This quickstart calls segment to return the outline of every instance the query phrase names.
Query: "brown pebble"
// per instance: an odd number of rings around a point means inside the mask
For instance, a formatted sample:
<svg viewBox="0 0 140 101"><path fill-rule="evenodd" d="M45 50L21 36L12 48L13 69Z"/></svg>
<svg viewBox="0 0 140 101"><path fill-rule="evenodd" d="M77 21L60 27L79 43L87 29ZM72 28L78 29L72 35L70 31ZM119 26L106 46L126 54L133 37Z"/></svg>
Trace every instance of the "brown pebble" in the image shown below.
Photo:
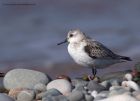
<svg viewBox="0 0 140 101"><path fill-rule="evenodd" d="M60 79L65 79L69 81L70 82L71 82L71 78L65 75L60 75L55 78Z"/></svg>
<svg viewBox="0 0 140 101"><path fill-rule="evenodd" d="M8 95L13 98L16 99L18 94L22 91L23 91L23 88L15 88L10 90Z"/></svg>

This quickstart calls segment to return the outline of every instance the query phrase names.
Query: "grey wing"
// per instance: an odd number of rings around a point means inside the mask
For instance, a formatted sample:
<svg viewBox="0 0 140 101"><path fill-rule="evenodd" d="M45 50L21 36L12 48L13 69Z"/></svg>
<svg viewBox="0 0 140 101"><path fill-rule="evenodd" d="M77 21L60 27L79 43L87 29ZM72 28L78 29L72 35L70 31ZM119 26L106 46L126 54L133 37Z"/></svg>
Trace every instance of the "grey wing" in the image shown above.
<svg viewBox="0 0 140 101"><path fill-rule="evenodd" d="M84 50L85 48L85 53L86 51L88 55L92 58L117 58L118 56L110 50L107 48L102 44L96 41L91 41L91 40L86 43L89 43L85 46Z"/></svg>

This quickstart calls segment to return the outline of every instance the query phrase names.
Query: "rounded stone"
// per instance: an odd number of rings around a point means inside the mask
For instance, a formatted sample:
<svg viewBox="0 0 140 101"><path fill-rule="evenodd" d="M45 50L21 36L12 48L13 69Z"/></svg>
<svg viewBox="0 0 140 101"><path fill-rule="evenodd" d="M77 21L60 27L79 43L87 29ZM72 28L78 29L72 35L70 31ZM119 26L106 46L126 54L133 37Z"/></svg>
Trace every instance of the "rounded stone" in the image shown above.
<svg viewBox="0 0 140 101"><path fill-rule="evenodd" d="M124 76L124 80L125 79L129 81L131 81L133 78L132 74L128 73L127 72Z"/></svg>
<svg viewBox="0 0 140 101"><path fill-rule="evenodd" d="M132 93L134 97L138 99L140 101L140 91L135 91Z"/></svg>
<svg viewBox="0 0 140 101"><path fill-rule="evenodd" d="M120 86L121 85L120 80L116 79L111 79L110 82L111 85L114 86Z"/></svg>
<svg viewBox="0 0 140 101"><path fill-rule="evenodd" d="M46 84L50 81L49 80L48 78L44 73L32 70L24 69L15 69L10 71L5 75L4 80L4 85L7 90L9 90L15 88L24 88L33 89L35 85L39 83Z"/></svg>
<svg viewBox="0 0 140 101"><path fill-rule="evenodd" d="M122 86L131 88L132 90L139 91L140 89L139 85L135 82L133 81L123 81L122 84Z"/></svg>
<svg viewBox="0 0 140 101"><path fill-rule="evenodd" d="M96 90L98 92L105 90L106 90L106 88L98 83L94 81L90 81L87 86L87 89L90 91L92 91Z"/></svg>
<svg viewBox="0 0 140 101"><path fill-rule="evenodd" d="M47 90L52 89L53 89L53 88L58 90L59 91L64 95L68 95L72 90L72 88L71 84L68 80L62 79L58 79L54 80L49 83L48 82L47 89Z"/></svg>
<svg viewBox="0 0 140 101"><path fill-rule="evenodd" d="M109 80L106 80L100 83L102 86L103 86L107 89L109 89L111 85Z"/></svg>
<svg viewBox="0 0 140 101"><path fill-rule="evenodd" d="M0 94L0 101L16 101L14 99L5 94L1 93Z"/></svg>
<svg viewBox="0 0 140 101"><path fill-rule="evenodd" d="M22 91L18 94L17 99L17 101L32 101L34 99L35 93L32 91Z"/></svg>
<svg viewBox="0 0 140 101"><path fill-rule="evenodd" d="M140 101L135 98L129 95L125 94L121 94L119 95L113 96L100 100L93 100L96 101Z"/></svg>
<svg viewBox="0 0 140 101"><path fill-rule="evenodd" d="M53 101L69 101L66 96L62 95L58 95L60 96L54 96Z"/></svg>
<svg viewBox="0 0 140 101"><path fill-rule="evenodd" d="M108 96L110 92L108 91L102 91L96 96L100 96L105 98L108 97Z"/></svg>
<svg viewBox="0 0 140 101"><path fill-rule="evenodd" d="M53 101L53 96L49 96L42 98L42 100L40 101Z"/></svg>
<svg viewBox="0 0 140 101"><path fill-rule="evenodd" d="M71 82L72 80L72 85L75 86L79 85L86 86L87 86L88 83L89 82L82 79L72 79Z"/></svg>
<svg viewBox="0 0 140 101"><path fill-rule="evenodd" d="M69 99L67 100L72 101L83 101L85 98L83 93L79 91L74 91L66 97Z"/></svg>
<svg viewBox="0 0 140 101"><path fill-rule="evenodd" d="M34 88L35 92L37 93L46 91L46 85L41 83L39 83L35 85Z"/></svg>
<svg viewBox="0 0 140 101"><path fill-rule="evenodd" d="M85 100L88 101L93 101L94 99L91 95L85 94Z"/></svg>
<svg viewBox="0 0 140 101"><path fill-rule="evenodd" d="M69 101L66 96L62 95L57 96L53 96L49 95L49 96L42 98L42 100L40 101Z"/></svg>
<svg viewBox="0 0 140 101"><path fill-rule="evenodd" d="M46 91L36 95L36 99L41 99L45 97L51 96L55 96L62 95L58 90L53 88L54 89L50 89Z"/></svg>
<svg viewBox="0 0 140 101"><path fill-rule="evenodd" d="M77 84L73 90L74 91L85 91L86 90L83 85L79 84Z"/></svg>
<svg viewBox="0 0 140 101"><path fill-rule="evenodd" d="M9 93L7 94L14 99L17 99L17 95L22 91L27 89L17 88L13 88L15 89L10 89Z"/></svg>
<svg viewBox="0 0 140 101"><path fill-rule="evenodd" d="M110 88L110 92L108 96L111 96L123 94L130 94L130 91L120 86L116 87Z"/></svg>

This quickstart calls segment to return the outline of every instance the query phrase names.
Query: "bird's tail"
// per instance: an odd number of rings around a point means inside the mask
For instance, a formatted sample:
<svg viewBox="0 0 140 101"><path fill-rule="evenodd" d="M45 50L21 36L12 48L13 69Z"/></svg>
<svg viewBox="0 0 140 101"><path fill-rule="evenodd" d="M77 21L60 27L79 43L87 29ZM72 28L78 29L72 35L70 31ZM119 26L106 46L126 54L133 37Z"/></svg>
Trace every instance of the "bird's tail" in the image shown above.
<svg viewBox="0 0 140 101"><path fill-rule="evenodd" d="M120 56L120 59L128 61L132 61L133 60L129 57L124 56Z"/></svg>

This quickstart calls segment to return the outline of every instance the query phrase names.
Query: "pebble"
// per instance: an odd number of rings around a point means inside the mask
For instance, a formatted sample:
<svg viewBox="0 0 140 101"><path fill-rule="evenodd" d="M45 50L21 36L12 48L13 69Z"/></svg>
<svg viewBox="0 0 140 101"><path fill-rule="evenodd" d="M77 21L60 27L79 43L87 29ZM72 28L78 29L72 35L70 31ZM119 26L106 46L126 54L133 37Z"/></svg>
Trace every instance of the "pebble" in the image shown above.
<svg viewBox="0 0 140 101"><path fill-rule="evenodd" d="M102 91L96 96L100 96L105 98L108 97L108 96L110 92L108 91Z"/></svg>
<svg viewBox="0 0 140 101"><path fill-rule="evenodd" d="M111 85L109 80L106 80L100 83L100 84L106 88L107 89L108 89L112 86Z"/></svg>
<svg viewBox="0 0 140 101"><path fill-rule="evenodd" d="M71 82L72 82L72 86L80 85L87 86L88 83L89 82L82 79L72 79Z"/></svg>
<svg viewBox="0 0 140 101"><path fill-rule="evenodd" d="M49 83L48 84L46 89L48 90L53 88L58 90L59 91L64 95L68 95L72 90L72 88L71 84L68 80L64 79L58 79L54 80Z"/></svg>
<svg viewBox="0 0 140 101"><path fill-rule="evenodd" d="M54 101L53 98L53 96L49 96L42 98L42 101Z"/></svg>
<svg viewBox="0 0 140 101"><path fill-rule="evenodd" d="M118 79L111 79L110 82L111 86L120 86L121 84L120 80Z"/></svg>
<svg viewBox="0 0 140 101"><path fill-rule="evenodd" d="M8 95L13 98L16 99L17 99L17 95L22 91L25 89L19 88L13 88L15 89L10 89L10 90Z"/></svg>
<svg viewBox="0 0 140 101"><path fill-rule="evenodd" d="M121 94L123 95L118 95L109 97L101 100L97 100L100 101L138 101L138 100L131 96L126 94Z"/></svg>
<svg viewBox="0 0 140 101"><path fill-rule="evenodd" d="M139 91L140 89L139 85L133 81L123 81L122 84L122 86L131 88L132 90Z"/></svg>
<svg viewBox="0 0 140 101"><path fill-rule="evenodd" d="M83 93L79 91L74 91L67 96L67 97L69 101L80 101L85 100L85 97Z"/></svg>
<svg viewBox="0 0 140 101"><path fill-rule="evenodd" d="M84 91L82 92L86 91L86 90L83 85L79 84L77 84L73 90L74 91L82 91L80 92Z"/></svg>
<svg viewBox="0 0 140 101"><path fill-rule="evenodd" d="M93 100L96 101L100 101L101 100L106 98L107 97L98 96ZM105 100L103 100L103 101L104 101Z"/></svg>
<svg viewBox="0 0 140 101"><path fill-rule="evenodd" d="M129 80L127 81L132 81L133 77L132 74L128 73L126 75L125 73L124 79Z"/></svg>
<svg viewBox="0 0 140 101"><path fill-rule="evenodd" d="M69 101L66 96L62 95L58 95L60 96L48 96L43 98L42 101Z"/></svg>
<svg viewBox="0 0 140 101"><path fill-rule="evenodd" d="M110 91L109 96L113 96L123 94L130 94L130 91L129 90L124 88L124 87L119 86L115 86L111 88L110 87Z"/></svg>
<svg viewBox="0 0 140 101"><path fill-rule="evenodd" d="M56 79L65 79L69 81L70 82L71 82L71 78L65 75L60 75L56 77L58 78Z"/></svg>
<svg viewBox="0 0 140 101"><path fill-rule="evenodd" d="M17 101L32 101L34 99L35 95L35 93L34 92L30 90L31 91L22 91L18 94L17 99Z"/></svg>
<svg viewBox="0 0 140 101"><path fill-rule="evenodd" d="M53 89L50 89L46 91L36 95L36 99L40 99L48 96L58 96L63 94L61 93L56 89L52 88Z"/></svg>
<svg viewBox="0 0 140 101"><path fill-rule="evenodd" d="M96 92L98 91L94 91L90 94L93 96L94 96L94 101L97 101L108 97L109 93L109 91L102 91L99 93Z"/></svg>
<svg viewBox="0 0 140 101"><path fill-rule="evenodd" d="M69 101L66 96L62 95L58 95L60 96L54 96L53 101Z"/></svg>
<svg viewBox="0 0 140 101"><path fill-rule="evenodd" d="M88 101L93 101L94 99L91 95L85 94L85 100Z"/></svg>
<svg viewBox="0 0 140 101"><path fill-rule="evenodd" d="M106 88L98 83L92 80L92 81L89 82L87 86L87 88L89 91L93 91L96 90L98 92L105 90L106 90Z"/></svg>
<svg viewBox="0 0 140 101"><path fill-rule="evenodd" d="M34 88L35 92L38 93L46 91L46 85L41 83L39 83L35 85Z"/></svg>
<svg viewBox="0 0 140 101"><path fill-rule="evenodd" d="M0 101L16 101L14 99L3 93L0 93Z"/></svg>
<svg viewBox="0 0 140 101"><path fill-rule="evenodd" d="M138 99L140 101L140 91L135 91L132 93L134 97Z"/></svg>
<svg viewBox="0 0 140 101"><path fill-rule="evenodd" d="M5 75L4 80L4 87L8 90L15 88L24 88L33 89L35 85L39 83L46 84L50 81L49 80L48 78L44 73L32 70L24 69L14 69L10 71Z"/></svg>
<svg viewBox="0 0 140 101"><path fill-rule="evenodd" d="M98 94L99 93L95 90L91 92L91 96L95 98L96 98Z"/></svg>

